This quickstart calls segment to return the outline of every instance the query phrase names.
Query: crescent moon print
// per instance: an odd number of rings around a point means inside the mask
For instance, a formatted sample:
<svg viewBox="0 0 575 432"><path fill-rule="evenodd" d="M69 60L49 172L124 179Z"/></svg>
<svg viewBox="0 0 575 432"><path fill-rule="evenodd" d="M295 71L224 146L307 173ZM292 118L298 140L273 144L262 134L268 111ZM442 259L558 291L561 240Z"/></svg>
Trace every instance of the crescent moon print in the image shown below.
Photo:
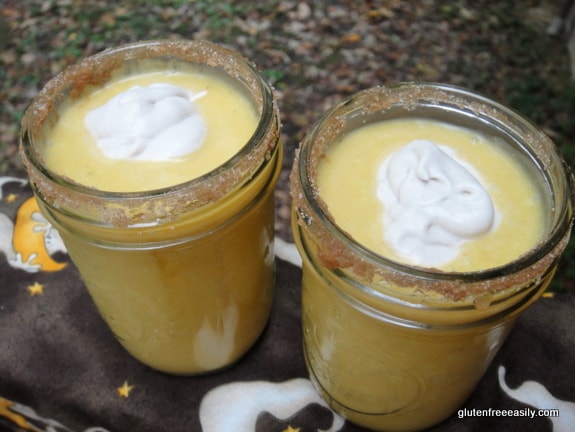
<svg viewBox="0 0 575 432"><path fill-rule="evenodd" d="M50 272L62 270L68 263L54 260L54 254L67 252L58 231L41 215L37 204L29 189L25 190L21 188L28 184L26 180L10 177L0 177L0 252L5 255L9 264L13 268L23 270L30 273L43 272Z"/></svg>
<svg viewBox="0 0 575 432"><path fill-rule="evenodd" d="M236 382L220 386L213 389L206 394L201 402L199 414L203 432L256 432L256 426L258 418L261 414L268 413L281 420L293 418L301 411L314 403L329 410L327 404L319 397L310 380L298 378L281 383L275 383L262 381L246 382ZM332 422L328 429L317 429L318 432L337 432L344 426L344 419L332 412ZM292 425L297 431L297 425Z"/></svg>
<svg viewBox="0 0 575 432"><path fill-rule="evenodd" d="M498 369L498 378L500 386L505 393L512 398L518 401L542 410L550 409L559 409L559 417L549 417L553 425L553 432L572 432L575 424L575 403L557 399L541 384L535 381L526 381L515 389L511 389L507 384L505 380L505 367L501 366Z"/></svg>

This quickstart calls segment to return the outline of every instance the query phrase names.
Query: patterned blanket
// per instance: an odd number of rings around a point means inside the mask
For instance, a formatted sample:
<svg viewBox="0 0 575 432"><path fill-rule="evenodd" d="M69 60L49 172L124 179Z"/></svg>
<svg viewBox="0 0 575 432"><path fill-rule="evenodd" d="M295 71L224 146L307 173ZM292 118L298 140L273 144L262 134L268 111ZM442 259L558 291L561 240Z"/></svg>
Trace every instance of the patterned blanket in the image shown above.
<svg viewBox="0 0 575 432"><path fill-rule="evenodd" d="M0 431L105 432L289 432L336 431L349 432L362 430L334 414L316 393L307 376L302 353L300 314L300 272L293 246L278 240L276 294L272 316L262 337L239 363L220 373L198 377L178 377L159 373L140 364L123 350L99 316L57 233L39 213L26 178L4 175L0 180ZM520 317L514 330L473 394L460 410L432 431L544 431L565 432L575 430L575 328L572 317L575 310L575 294L572 290L545 296Z"/></svg>

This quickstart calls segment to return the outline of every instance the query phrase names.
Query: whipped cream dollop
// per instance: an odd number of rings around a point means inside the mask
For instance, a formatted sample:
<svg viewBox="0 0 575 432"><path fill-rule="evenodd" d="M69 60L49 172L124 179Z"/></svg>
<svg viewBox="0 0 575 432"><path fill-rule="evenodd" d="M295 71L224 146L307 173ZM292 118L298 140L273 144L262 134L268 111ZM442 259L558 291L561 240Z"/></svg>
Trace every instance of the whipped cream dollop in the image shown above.
<svg viewBox="0 0 575 432"><path fill-rule="evenodd" d="M85 125L95 139L98 147L107 158L158 161L176 159L197 150L202 144L206 136L207 124L195 107L193 102L208 92L193 94L177 86L165 83L155 83L146 87L135 86L115 96L103 105L90 111L85 118Z"/></svg>
<svg viewBox="0 0 575 432"><path fill-rule="evenodd" d="M385 239L398 254L418 265L428 267L436 267L447 263L458 256L461 244L488 232L496 225L496 210L489 194L480 182L472 167L457 159L452 151L427 140L415 140L401 148L383 161L379 169L377 181L377 196L385 208L383 219Z"/></svg>

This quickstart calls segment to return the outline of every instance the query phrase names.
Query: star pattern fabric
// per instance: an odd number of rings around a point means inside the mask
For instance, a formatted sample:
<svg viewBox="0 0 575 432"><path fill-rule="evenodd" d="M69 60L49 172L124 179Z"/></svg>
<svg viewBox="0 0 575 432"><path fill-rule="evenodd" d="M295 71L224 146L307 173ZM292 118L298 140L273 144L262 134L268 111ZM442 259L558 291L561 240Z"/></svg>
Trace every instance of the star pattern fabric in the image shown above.
<svg viewBox="0 0 575 432"><path fill-rule="evenodd" d="M137 362L122 348L101 318L64 249L56 242L47 246L35 237L35 248L42 247L42 259L14 244L15 231L23 240L39 233L16 224L17 214L34 215L30 189L17 180L2 183L0 194L0 335L0 430L21 430L60 432L104 432L134 430L141 432L179 432L196 431L209 432L209 421L222 426L217 432L236 432L233 422L245 421L252 425L253 432L307 432L326 431L356 432L364 430L336 416L315 394L307 373L302 350L300 289L301 272L291 244L280 241L274 306L269 323L260 340L237 364L219 373L195 377L172 376L157 372ZM572 325L575 291L565 290L540 300L521 316L506 343L463 408L472 409L525 409L533 399L529 389L537 389L549 404L560 404L566 417L573 404L575 391L571 373L575 368L575 329ZM491 430L514 430L545 432L565 432L547 417L458 417L456 413L443 423L429 430L464 432ZM206 419L199 414L212 392L247 385L251 388L252 396L240 390L234 397L214 399ZM48 235L49 227L42 221L32 219L37 230ZM500 377L500 367L504 367L505 375ZM22 206L30 206L24 213Z"/></svg>

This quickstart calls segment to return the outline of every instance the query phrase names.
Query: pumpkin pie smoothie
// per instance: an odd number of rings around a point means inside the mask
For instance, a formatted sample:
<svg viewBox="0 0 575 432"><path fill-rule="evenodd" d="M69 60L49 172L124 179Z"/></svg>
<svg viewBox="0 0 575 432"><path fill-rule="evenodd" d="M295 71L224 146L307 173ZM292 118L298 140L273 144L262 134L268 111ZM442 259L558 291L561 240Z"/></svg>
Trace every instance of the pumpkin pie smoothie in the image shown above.
<svg viewBox="0 0 575 432"><path fill-rule="evenodd" d="M503 265L528 252L543 237L545 222L545 200L542 190L518 159L506 153L501 143L475 131L425 119L408 119L375 123L351 132L330 148L318 168L318 190L330 213L339 226L365 247L396 261L415 266L462 272L476 271ZM346 172L345 182L341 178L341 172Z"/></svg>
<svg viewBox="0 0 575 432"><path fill-rule="evenodd" d="M110 50L85 60L54 79L34 101L23 120L22 153L42 211L60 232L68 250L100 312L119 341L132 355L153 368L176 374L203 374L229 366L248 350L262 332L270 312L274 278L273 239L274 202L273 190L281 165L281 148L276 107L269 87L252 67L236 53L207 42L151 41Z"/></svg>
<svg viewBox="0 0 575 432"><path fill-rule="evenodd" d="M355 95L326 113L303 141L292 172L293 220L294 237L303 259L302 308L305 357L312 381L329 404L346 419L373 430L407 431L428 428L452 414L472 392L511 329L516 317L544 291L553 276L557 258L567 242L572 214L570 180L551 142L529 124L529 135L522 136L526 122L498 104L466 90L447 86L407 84L389 88L374 88Z"/></svg>

